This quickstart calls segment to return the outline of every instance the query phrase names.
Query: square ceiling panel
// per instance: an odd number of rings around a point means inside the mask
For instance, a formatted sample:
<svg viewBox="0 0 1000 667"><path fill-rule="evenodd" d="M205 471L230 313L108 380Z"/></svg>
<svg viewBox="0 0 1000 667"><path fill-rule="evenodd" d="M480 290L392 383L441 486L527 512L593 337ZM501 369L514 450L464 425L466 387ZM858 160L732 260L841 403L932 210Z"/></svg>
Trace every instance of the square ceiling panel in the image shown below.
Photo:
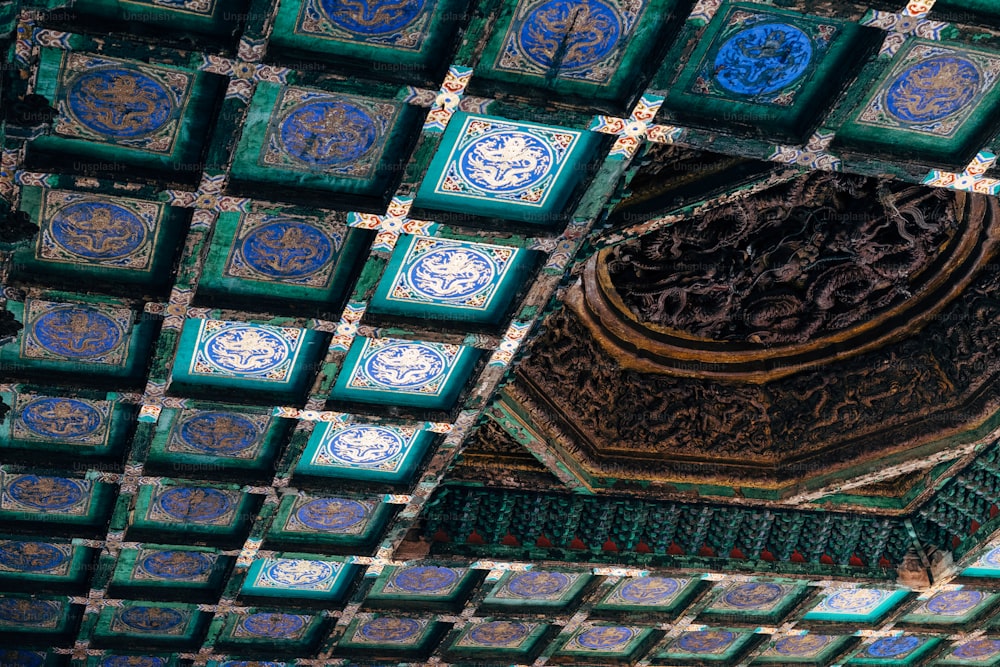
<svg viewBox="0 0 1000 667"><path fill-rule="evenodd" d="M191 32L199 34L202 40L207 38L224 43L231 41L233 33L246 13L247 2L243 0L172 0L168 3L154 0L81 0L73 4L73 10L82 16L82 22L91 22L102 31L110 31L109 22L120 23L125 27L139 30L144 34L152 34L163 38L164 33L175 32L179 37Z"/></svg>
<svg viewBox="0 0 1000 667"><path fill-rule="evenodd" d="M241 590L241 596L291 599L318 600L331 603L340 601L345 596L357 571L357 567L338 560L322 560L298 558L263 558L255 561L250 567Z"/></svg>
<svg viewBox="0 0 1000 667"><path fill-rule="evenodd" d="M892 153L902 152L905 156L963 168L981 147L982 137L995 125L996 111L1000 96L1000 54L972 49L962 45L911 38L899 51L891 61L877 72L872 67L864 80L872 92L864 97L860 107L838 133L834 143L847 147L863 145Z"/></svg>
<svg viewBox="0 0 1000 667"><path fill-rule="evenodd" d="M295 469L295 474L404 484L411 480L434 436L429 432L414 427L335 422L317 425L312 432L307 445Z"/></svg>
<svg viewBox="0 0 1000 667"><path fill-rule="evenodd" d="M930 637L922 637L900 634L901 635L880 638L860 650L847 661L846 665L910 665L917 664L919 660L941 642L940 638Z"/></svg>
<svg viewBox="0 0 1000 667"><path fill-rule="evenodd" d="M0 521L11 522L11 526L23 523L25 528L35 530L44 525L47 533L59 525L96 527L105 525L115 490L114 485L101 483L90 479L71 478L29 474L17 474L0 471Z"/></svg>
<svg viewBox="0 0 1000 667"><path fill-rule="evenodd" d="M5 645L12 645L12 639L28 644L33 638L54 642L58 641L53 635L65 635L77 623L78 617L71 605L62 599L47 599L5 595L0 598L0 642Z"/></svg>
<svg viewBox="0 0 1000 667"><path fill-rule="evenodd" d="M205 394L222 390L239 390L246 393L293 401L299 400L312 382L316 362L325 351L323 344L324 335L313 330L229 321L189 319L185 322L180 339L170 387L173 393L195 392Z"/></svg>
<svg viewBox="0 0 1000 667"><path fill-rule="evenodd" d="M781 619L802 597L807 589L799 584L782 584L771 582L747 582L732 585L721 592L702 613L706 616L715 616L742 617L746 619L765 619L772 622Z"/></svg>
<svg viewBox="0 0 1000 667"><path fill-rule="evenodd" d="M5 648L0 650L0 664L9 665L12 667L46 667L52 663L48 660L46 651L29 650Z"/></svg>
<svg viewBox="0 0 1000 667"><path fill-rule="evenodd" d="M267 548L295 547L304 550L355 554L373 549L375 544L392 512L391 506L377 501L332 497L287 496L283 497L270 528L265 544Z"/></svg>
<svg viewBox="0 0 1000 667"><path fill-rule="evenodd" d="M331 399L444 410L450 409L467 382L482 351L466 346L385 338L369 338L359 337L354 339L331 394Z"/></svg>
<svg viewBox="0 0 1000 667"><path fill-rule="evenodd" d="M867 52L866 30L853 23L744 3L731 3L718 12L700 38L666 99L663 109L672 111L682 122L699 125L749 127L783 141L800 142L812 130L810 126L817 114L832 101L838 90L828 82L851 69Z"/></svg>
<svg viewBox="0 0 1000 667"><path fill-rule="evenodd" d="M219 406L204 409L188 408L183 409L167 408L161 412L146 459L146 471L152 473L159 472L176 476L238 476L246 482L248 473L269 481L274 471L274 458L293 421L270 416L270 411L255 412L245 407Z"/></svg>
<svg viewBox="0 0 1000 667"><path fill-rule="evenodd" d="M224 79L215 75L164 65L153 65L84 53L42 48L36 93L53 102L59 113L51 134L32 140L29 151L45 152L44 161L56 161L65 170L68 155L79 159L71 162L75 171L108 175L128 169L133 173L155 173L186 181L197 179L199 171L190 167L201 162L202 143L214 118L213 109Z"/></svg>
<svg viewBox="0 0 1000 667"><path fill-rule="evenodd" d="M14 257L14 275L23 280L57 281L78 285L84 275L96 291L120 292L125 285L162 294L168 288L180 241L187 228L189 212L157 202L61 190L27 187L21 189L20 210L26 212L40 227L34 246L16 250Z"/></svg>
<svg viewBox="0 0 1000 667"><path fill-rule="evenodd" d="M29 393L12 394L0 392L0 396L7 405L13 407L11 414L0 426L0 449L10 457L30 457L31 461L39 463L47 459L66 461L66 457L83 460L96 457L108 457L118 455L127 444L136 410L136 406L115 401L116 394L105 394L106 399L58 396Z"/></svg>
<svg viewBox="0 0 1000 667"><path fill-rule="evenodd" d="M908 596L909 590L891 590L868 588L845 589L827 592L821 600L804 615L803 619L807 621L864 622L873 623L879 620Z"/></svg>
<svg viewBox="0 0 1000 667"><path fill-rule="evenodd" d="M476 571L465 568L430 565L417 565L413 566L386 568L375 581L366 598L366 604L370 605L407 607L409 602L421 602L429 608L460 607L466 599L479 578Z"/></svg>
<svg viewBox="0 0 1000 667"><path fill-rule="evenodd" d="M235 490L205 486L156 486L144 485L139 488L128 533L129 540L141 541L145 540L168 541L172 535L175 539L190 540L196 538L201 541L225 547L242 543L259 506L259 497Z"/></svg>
<svg viewBox="0 0 1000 667"><path fill-rule="evenodd" d="M338 67L368 66L364 71L366 76L411 81L426 77L436 80L448 64L455 26L467 18L467 0L411 0L405 3L357 4L335 0L283 0L279 6L270 43L271 54L280 61L288 57L335 62Z"/></svg>
<svg viewBox="0 0 1000 667"><path fill-rule="evenodd" d="M133 646L140 640L144 648L165 647L191 647L199 642L206 620L205 616L193 605L152 603L148 602L126 602L123 607L102 607L93 631L94 645L109 646L113 645Z"/></svg>
<svg viewBox="0 0 1000 667"><path fill-rule="evenodd" d="M979 557L961 572L962 577L977 577L1000 578L1000 546L995 546L982 553Z"/></svg>
<svg viewBox="0 0 1000 667"><path fill-rule="evenodd" d="M970 622L982 614L991 607L997 596L986 592L965 588L958 590L940 591L921 601L900 619L900 623L925 624L960 624Z"/></svg>
<svg viewBox="0 0 1000 667"><path fill-rule="evenodd" d="M804 633L785 636L770 642L766 648L755 658L754 664L789 664L820 667L833 663L834 657L844 650L851 638L846 636L836 636L814 633Z"/></svg>
<svg viewBox="0 0 1000 667"><path fill-rule="evenodd" d="M332 206L331 194L339 194L342 206L360 205L383 210L402 173L410 143L407 139L418 121L416 109L398 101L377 99L350 94L281 86L266 82L257 83L232 166L233 187L253 195L279 201L294 201L296 191L322 197L323 206Z"/></svg>
<svg viewBox="0 0 1000 667"><path fill-rule="evenodd" d="M159 655L161 656L109 653L102 656L90 656L87 661L87 667L174 667L179 660L176 655Z"/></svg>
<svg viewBox="0 0 1000 667"><path fill-rule="evenodd" d="M484 87L483 79L504 84L505 90L515 90L522 94L525 87L537 88L551 98L553 94L561 96L586 98L591 105L595 99L619 104L641 84L655 58L650 56L664 43L664 28L676 4L676 0L588 0L581 2L566 0L517 0L504 3L475 73L474 84L479 88Z"/></svg>
<svg viewBox="0 0 1000 667"><path fill-rule="evenodd" d="M96 380L132 383L140 381L146 367L148 351L156 324L151 318L138 318L132 309L120 302L91 299L84 302L82 296L80 301L53 301L32 298L22 303L7 301L7 309L24 325L16 340L0 349L0 359L11 368L42 372L48 376L58 374L74 376L74 382L84 386L94 384Z"/></svg>
<svg viewBox="0 0 1000 667"><path fill-rule="evenodd" d="M236 651L249 648L289 651L307 654L318 640L324 624L322 616L265 611L260 611L253 613L228 614L218 642L219 646L225 650Z"/></svg>
<svg viewBox="0 0 1000 667"><path fill-rule="evenodd" d="M1000 664L1000 639L981 637L958 643L954 646L945 650L938 659L936 664L943 665L961 665L991 667Z"/></svg>
<svg viewBox="0 0 1000 667"><path fill-rule="evenodd" d="M570 658L574 660L573 664L580 662L586 663L594 660L605 661L632 661L654 635L654 629L633 626L605 625L585 626L576 630L567 640L562 643L556 654L555 663Z"/></svg>
<svg viewBox="0 0 1000 667"><path fill-rule="evenodd" d="M48 587L54 584L62 584L70 588L78 588L85 584L91 572L90 566L93 556L92 549L66 542L38 541L34 539L0 539L0 580L6 585L8 590L26 587L33 592L44 586Z"/></svg>
<svg viewBox="0 0 1000 667"><path fill-rule="evenodd" d="M368 307L368 313L469 323L495 325L503 318L530 268L529 252L518 248L420 236L405 236L396 246L382 279Z"/></svg>
<svg viewBox="0 0 1000 667"><path fill-rule="evenodd" d="M241 305L254 311L277 304L287 309L291 300L296 311L301 311L302 305L312 304L324 312L336 311L352 285L358 258L364 256L370 234L349 228L335 215L320 217L265 212L239 213L231 212L220 215L213 229L212 244L198 286L197 298L200 302L207 296L213 303Z"/></svg>
<svg viewBox="0 0 1000 667"><path fill-rule="evenodd" d="M525 609L540 608L565 608L577 601L592 578L589 573L540 570L531 570L524 572L508 572L504 574L484 599L483 605L515 612Z"/></svg>
<svg viewBox="0 0 1000 667"><path fill-rule="evenodd" d="M624 578L609 591L599 603L594 606L595 611L647 612L657 612L672 613L687 603L698 589L699 579L672 578L650 576L648 577Z"/></svg>
<svg viewBox="0 0 1000 667"><path fill-rule="evenodd" d="M453 642L448 650L448 654L461 658L472 659L494 656L499 656L522 664L531 662L544 643L543 639L550 629L549 625L537 622L506 620L496 620L487 618L482 621L467 624Z"/></svg>
<svg viewBox="0 0 1000 667"><path fill-rule="evenodd" d="M707 629L683 632L662 651L654 656L653 664L669 664L673 662L688 664L701 662L726 664L736 659L756 636L753 632L722 629Z"/></svg>
<svg viewBox="0 0 1000 667"><path fill-rule="evenodd" d="M442 220L433 210L467 215L471 207L478 216L552 226L563 220L564 210L574 192L587 175L587 166L601 140L595 133L567 128L460 113L452 115L437 151L417 192L413 216Z"/></svg>
<svg viewBox="0 0 1000 667"><path fill-rule="evenodd" d="M349 624L338 643L338 649L349 649L353 652L365 652L416 658L426 655L432 650L447 627L427 619L422 619L383 615L372 618L358 617Z"/></svg>
<svg viewBox="0 0 1000 667"><path fill-rule="evenodd" d="M209 595L220 592L233 558L219 555L208 548L155 548L149 544L138 548L121 550L110 584L113 595L155 599L173 599L190 601L197 597L198 601L214 599Z"/></svg>

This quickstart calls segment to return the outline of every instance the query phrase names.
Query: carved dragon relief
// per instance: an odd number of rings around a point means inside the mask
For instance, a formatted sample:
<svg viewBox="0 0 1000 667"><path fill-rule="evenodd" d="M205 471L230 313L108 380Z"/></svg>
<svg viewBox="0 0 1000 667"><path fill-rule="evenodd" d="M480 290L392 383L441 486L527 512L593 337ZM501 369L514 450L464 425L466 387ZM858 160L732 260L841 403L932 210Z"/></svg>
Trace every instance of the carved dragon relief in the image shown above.
<svg viewBox="0 0 1000 667"><path fill-rule="evenodd" d="M703 238L704 253L730 253L729 264L716 261L701 279L668 274L670 259L698 238L689 230L663 230L628 247L606 253L603 259L622 263L609 274L626 276L635 309L673 324L691 316L685 336L710 332L722 342L766 350L801 344L869 325L896 309L913 317L875 345L862 335L849 350L850 336L840 338L837 353L759 382L707 373L692 378L650 362L636 343L623 352L622 338L640 329L634 321L595 324L595 311L580 284L571 288L567 307L550 315L506 392L532 404L533 417L550 432L569 433L573 443L560 442L596 478L606 477L614 489L629 485L629 480L724 483L743 487L804 488L818 475L848 477L884 458L896 461L937 451L945 437L974 438L990 416L1000 412L1000 388L992 388L1000 370L1000 269L987 261L994 248L995 202L884 184L849 177L813 174L761 203L745 205L747 225L763 224L766 232L757 241L748 229L717 229ZM751 330L749 316L734 324L725 318L747 312L777 291L800 303L795 327L783 315L773 328ZM701 282L702 294L712 295L711 277L739 288L722 300L708 299L687 310L643 285L674 286ZM845 229L842 219L826 224L804 204L811 196L840 210L886 211L873 221L855 216L856 229ZM654 274L626 263L630 253L667 257ZM964 244L967 261L952 266L960 276L940 275L950 266L942 258ZM940 283L924 303L912 304L923 280ZM865 275L868 283L845 281L843 290L830 288L836 276ZM777 268L795 275L783 287L774 283ZM792 233L783 233L770 216L794 222ZM655 345L667 327L644 330ZM745 243L757 248L734 259L731 255ZM771 336L768 346L749 337L762 331ZM747 274L734 275L733 262L747 267ZM623 353L641 358L623 364ZM771 291L752 291L767 282ZM715 217L704 230L726 218ZM717 366L728 371L724 357Z"/></svg>

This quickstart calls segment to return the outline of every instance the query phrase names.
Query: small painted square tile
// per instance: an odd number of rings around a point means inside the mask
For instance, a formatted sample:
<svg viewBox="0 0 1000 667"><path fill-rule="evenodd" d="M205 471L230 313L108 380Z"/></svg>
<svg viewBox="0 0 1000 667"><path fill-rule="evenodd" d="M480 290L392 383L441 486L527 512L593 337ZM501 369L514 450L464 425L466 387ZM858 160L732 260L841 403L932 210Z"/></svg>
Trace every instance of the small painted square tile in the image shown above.
<svg viewBox="0 0 1000 667"><path fill-rule="evenodd" d="M479 350L457 345L386 338L370 338L358 337L353 342L331 393L331 398L335 399L439 409L450 409L465 385L480 354Z"/></svg>
<svg viewBox="0 0 1000 667"><path fill-rule="evenodd" d="M417 209L467 213L472 205L478 215L538 224L552 224L558 221L569 198L586 175L587 167L600 140L596 134L567 128L460 113L453 116L445 131L440 145L418 190L414 205Z"/></svg>
<svg viewBox="0 0 1000 667"><path fill-rule="evenodd" d="M962 589L937 592L925 600L920 601L899 621L906 623L965 623L982 613L995 602L996 596L987 592L964 588Z"/></svg>
<svg viewBox="0 0 1000 667"><path fill-rule="evenodd" d="M188 409L183 409L177 416L170 429L165 452L239 459L254 459L259 455L272 420L271 415Z"/></svg>
<svg viewBox="0 0 1000 667"><path fill-rule="evenodd" d="M39 443L51 443L100 448L107 446L111 430L112 413L114 405L111 401L61 397L41 396L34 394L18 394L15 399L10 435L12 440Z"/></svg>
<svg viewBox="0 0 1000 667"><path fill-rule="evenodd" d="M375 647L389 649L414 649L422 645L433 630L435 625L431 620L382 615L372 618L357 618L349 625L339 642L340 647L358 648Z"/></svg>
<svg viewBox="0 0 1000 667"><path fill-rule="evenodd" d="M527 266L526 251L517 248L419 236L406 236L395 248L393 255L368 309L372 313L395 314L405 316L493 324L503 317L514 295L523 281Z"/></svg>
<svg viewBox="0 0 1000 667"><path fill-rule="evenodd" d="M217 526L231 526L234 522L242 500L242 494L237 491L222 490L210 487L173 486L154 489L144 517L147 522L176 524L186 524L190 523Z"/></svg>
<svg viewBox="0 0 1000 667"><path fill-rule="evenodd" d="M132 602L122 607L107 607L101 610L94 636L131 636L164 639L184 640L189 638L197 624L199 613L190 605L165 605L157 603Z"/></svg>
<svg viewBox="0 0 1000 667"><path fill-rule="evenodd" d="M717 615L742 615L748 617L776 619L780 617L800 599L805 592L805 588L800 585L758 581L732 584L720 593L703 612L706 616Z"/></svg>
<svg viewBox="0 0 1000 667"><path fill-rule="evenodd" d="M244 539L250 523L255 516L260 496L229 489L198 485L140 485L126 536L130 541L168 543L176 540L177 536L197 537L199 543L216 545L228 548Z"/></svg>
<svg viewBox="0 0 1000 667"><path fill-rule="evenodd" d="M341 599L350 585L356 570L355 566L338 561L292 558L264 558L254 561L249 570L241 591L242 595L290 598L312 598L333 601Z"/></svg>
<svg viewBox="0 0 1000 667"><path fill-rule="evenodd" d="M69 605L60 600L18 597L5 595L0 598L0 632L51 633L62 631L66 625Z"/></svg>
<svg viewBox="0 0 1000 667"><path fill-rule="evenodd" d="M120 558L120 563L127 566L129 578L132 582L163 582L208 583L220 564L219 555L209 552L185 550L156 550L141 548L133 552L134 558Z"/></svg>
<svg viewBox="0 0 1000 667"><path fill-rule="evenodd" d="M314 616L301 614L293 614L278 612L258 612L249 614L236 614L228 621L228 638L234 640L249 640L274 642L297 641L303 640L318 624L320 619Z"/></svg>
<svg viewBox="0 0 1000 667"><path fill-rule="evenodd" d="M47 652L43 650L42 651L5 648L0 650L0 664L9 665L12 667L45 667L47 664Z"/></svg>
<svg viewBox="0 0 1000 667"><path fill-rule="evenodd" d="M526 606L563 607L572 603L580 594L591 578L589 574L578 572L566 572L546 570L532 570L525 572L509 572L503 575L484 600L484 605L492 605L515 609Z"/></svg>
<svg viewBox="0 0 1000 667"><path fill-rule="evenodd" d="M451 649L459 654L473 654L486 652L528 653L534 647L550 627L545 624L536 622L505 620L486 620L468 624L451 645Z"/></svg>
<svg viewBox="0 0 1000 667"><path fill-rule="evenodd" d="M21 540L6 540L0 540L0 576L5 577L9 575L24 577L66 578L72 575L75 567L79 569L81 558L86 550L68 543L58 543Z"/></svg>
<svg viewBox="0 0 1000 667"><path fill-rule="evenodd" d="M990 667L1000 664L1000 639L985 637L979 637L960 643L944 651L940 656L936 664L945 665L964 665L986 667Z"/></svg>
<svg viewBox="0 0 1000 667"><path fill-rule="evenodd" d="M1000 577L1000 546L994 546L983 553L973 562L960 573L965 577L977 577L996 578Z"/></svg>
<svg viewBox="0 0 1000 667"><path fill-rule="evenodd" d="M414 427L334 422L316 425L295 471L304 474L376 481L398 482L403 483L408 482L419 465L428 446L432 434Z"/></svg>
<svg viewBox="0 0 1000 667"><path fill-rule="evenodd" d="M846 636L837 636L814 633L791 634L770 642L764 650L760 652L754 663L771 664L796 664L821 665L830 664L832 657L840 653L851 638Z"/></svg>
<svg viewBox="0 0 1000 667"><path fill-rule="evenodd" d="M755 633L724 629L706 629L708 630L685 631L667 645L665 649L656 655L657 659L677 660L687 662L692 661L727 662L740 654L750 641L754 639Z"/></svg>
<svg viewBox="0 0 1000 667"><path fill-rule="evenodd" d="M902 634L897 636L885 637L880 638L855 653L846 664L851 665L905 665L914 664L942 641L935 637L922 637Z"/></svg>
<svg viewBox="0 0 1000 667"><path fill-rule="evenodd" d="M22 332L20 352L22 358L49 361L66 361L89 365L124 366L128 355L133 313L130 309L101 304L66 303L29 299L24 306L24 328Z"/></svg>
<svg viewBox="0 0 1000 667"><path fill-rule="evenodd" d="M670 612L682 605L696 592L698 580L693 579L649 576L623 579L614 586L595 607L596 610L649 611L659 611Z"/></svg>
<svg viewBox="0 0 1000 667"><path fill-rule="evenodd" d="M453 602L464 598L470 592L473 572L467 568L461 568L431 565L415 565L410 566L386 568L373 585L365 601L394 601Z"/></svg>
<svg viewBox="0 0 1000 667"><path fill-rule="evenodd" d="M126 655L108 654L101 657L96 656L92 656L88 659L87 666L90 667L172 667L176 664L176 660L169 656L133 655Z"/></svg>
<svg viewBox="0 0 1000 667"><path fill-rule="evenodd" d="M339 497L320 497L310 496L296 497L284 496L265 540L266 548L295 547L314 549L322 547L326 553L350 553L354 555L373 548L392 512L392 506L373 500L361 500Z"/></svg>
<svg viewBox="0 0 1000 667"><path fill-rule="evenodd" d="M23 513L54 515L70 517L84 517L90 514L95 487L94 482L87 479L76 479L28 474L14 474L0 472L0 485L3 489L0 493L0 511L7 513Z"/></svg>
<svg viewBox="0 0 1000 667"><path fill-rule="evenodd" d="M846 588L827 591L822 599L804 615L803 619L807 621L839 621L848 622L852 621L875 622L899 604L910 592L903 589L894 590L867 588Z"/></svg>
<svg viewBox="0 0 1000 667"><path fill-rule="evenodd" d="M578 628L558 649L557 655L575 656L585 660L585 655L594 658L615 658L628 660L633 658L636 653L653 634L653 628L618 625L595 625Z"/></svg>

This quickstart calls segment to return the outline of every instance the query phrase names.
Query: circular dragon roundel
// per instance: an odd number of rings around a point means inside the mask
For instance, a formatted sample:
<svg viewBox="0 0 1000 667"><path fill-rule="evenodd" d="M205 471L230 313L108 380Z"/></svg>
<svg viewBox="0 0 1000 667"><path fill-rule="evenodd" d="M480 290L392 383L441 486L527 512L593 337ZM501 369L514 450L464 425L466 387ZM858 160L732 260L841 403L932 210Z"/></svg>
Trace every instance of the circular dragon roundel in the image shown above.
<svg viewBox="0 0 1000 667"><path fill-rule="evenodd" d="M280 139L288 156L314 167L341 165L358 159L372 148L378 136L378 130L375 123L366 111L356 105L340 100L325 100L305 103L294 108L281 120L279 130Z"/></svg>
<svg viewBox="0 0 1000 667"><path fill-rule="evenodd" d="M768 23L750 27L740 31L724 42L717 54L714 64L715 76L720 85L731 92L743 95L758 95L778 92L799 80L804 74L812 58L813 48L809 37L800 29L791 25L779 23Z"/></svg>
<svg viewBox="0 0 1000 667"><path fill-rule="evenodd" d="M105 202L77 202L59 209L49 222L49 231L54 241L69 253L86 259L97 260L110 260L128 256L140 247L146 238L146 227L136 214L122 206Z"/></svg>
<svg viewBox="0 0 1000 667"><path fill-rule="evenodd" d="M474 188L487 193L508 193L526 189L538 184L549 174L554 162L554 153L551 147L541 139L527 132L503 130L486 134L473 141L463 149L458 158L457 165L462 178Z"/></svg>
<svg viewBox="0 0 1000 667"><path fill-rule="evenodd" d="M139 71L121 67L109 67L87 70L68 83L66 99L70 113L83 125L94 132L115 138L133 138L155 132L168 122L174 111L174 104L171 93L161 84L151 77Z"/></svg>
<svg viewBox="0 0 1000 667"><path fill-rule="evenodd" d="M331 241L327 236L311 225L289 220L279 220L258 227L244 238L241 248L242 256L251 267L262 274L276 278L299 278L307 276L320 270L332 258L334 247Z"/></svg>
<svg viewBox="0 0 1000 667"><path fill-rule="evenodd" d="M376 36L387 35L400 30L413 22L420 14L426 4L426 0L391 0L387 2L380 0L320 0L321 7L332 22L344 30L366 36Z"/></svg>
<svg viewBox="0 0 1000 667"><path fill-rule="evenodd" d="M972 101L979 90L982 79L976 66L966 59L948 56L941 56L928 59L911 66L899 74L890 84L886 93L886 109L896 118L907 123L920 123L938 121L959 111Z"/></svg>
<svg viewBox="0 0 1000 667"><path fill-rule="evenodd" d="M611 5L601 0L546 0L531 10L518 31L517 38L522 50L532 61L545 68L573 70L593 65L611 54L620 41L623 31L621 19Z"/></svg>

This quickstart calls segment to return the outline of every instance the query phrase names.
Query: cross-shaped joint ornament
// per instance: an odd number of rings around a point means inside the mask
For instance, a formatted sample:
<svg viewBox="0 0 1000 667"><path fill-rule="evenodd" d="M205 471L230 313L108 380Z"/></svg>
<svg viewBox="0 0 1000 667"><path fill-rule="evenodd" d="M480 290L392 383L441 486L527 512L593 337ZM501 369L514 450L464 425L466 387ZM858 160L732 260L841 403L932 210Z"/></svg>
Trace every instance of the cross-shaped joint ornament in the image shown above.
<svg viewBox="0 0 1000 667"><path fill-rule="evenodd" d="M683 129L673 126L651 123L664 100L662 96L646 94L639 100L628 119L599 115L594 117L589 130L618 136L608 156L617 159L628 159L632 157L645 140L667 144L673 143L681 136Z"/></svg>

